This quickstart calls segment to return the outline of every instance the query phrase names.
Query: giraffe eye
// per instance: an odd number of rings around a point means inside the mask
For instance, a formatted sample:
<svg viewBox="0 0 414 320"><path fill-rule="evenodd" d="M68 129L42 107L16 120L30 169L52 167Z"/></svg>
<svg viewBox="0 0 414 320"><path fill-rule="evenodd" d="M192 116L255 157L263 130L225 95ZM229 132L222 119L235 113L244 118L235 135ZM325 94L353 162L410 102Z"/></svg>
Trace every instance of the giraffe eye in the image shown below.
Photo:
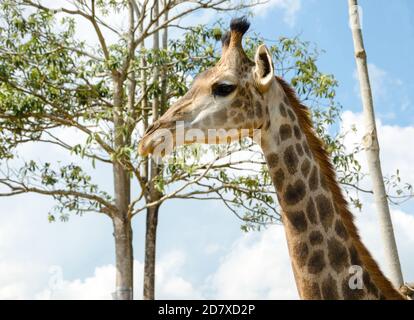
<svg viewBox="0 0 414 320"><path fill-rule="evenodd" d="M212 86L212 92L214 96L219 96L224 97L230 94L236 89L236 85L221 83L217 83Z"/></svg>

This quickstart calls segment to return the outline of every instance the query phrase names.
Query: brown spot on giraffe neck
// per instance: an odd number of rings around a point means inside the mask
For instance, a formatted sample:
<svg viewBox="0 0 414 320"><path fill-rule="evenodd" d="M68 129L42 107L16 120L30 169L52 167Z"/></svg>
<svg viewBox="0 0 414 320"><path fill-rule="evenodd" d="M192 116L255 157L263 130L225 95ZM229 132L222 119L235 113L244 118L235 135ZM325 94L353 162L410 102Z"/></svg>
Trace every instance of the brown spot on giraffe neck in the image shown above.
<svg viewBox="0 0 414 320"><path fill-rule="evenodd" d="M294 212L286 212L285 215L290 224L295 231L299 233L305 232L307 229L308 224L305 215L303 211L296 211Z"/></svg>
<svg viewBox="0 0 414 320"><path fill-rule="evenodd" d="M307 142L305 140L303 143L303 148L305 152L309 158L312 158L312 155Z"/></svg>
<svg viewBox="0 0 414 320"><path fill-rule="evenodd" d="M334 215L333 209L334 211L334 209L330 199L323 195L318 195L315 200L319 216L319 218L322 224L326 231L332 226Z"/></svg>
<svg viewBox="0 0 414 320"><path fill-rule="evenodd" d="M364 294L364 290L356 288L351 288L350 286L349 279L347 278L345 278L342 283L342 293L343 299L348 300L358 300L363 299Z"/></svg>
<svg viewBox="0 0 414 320"><path fill-rule="evenodd" d="M310 171L311 165L310 161L307 159L305 159L302 164L301 167L301 171L305 179L308 175Z"/></svg>
<svg viewBox="0 0 414 320"><path fill-rule="evenodd" d="M293 248L293 252L295 259L297 262L299 267L301 267L305 266L309 252L309 249L307 244L305 243L307 242L298 242L300 243L296 243Z"/></svg>
<svg viewBox="0 0 414 320"><path fill-rule="evenodd" d="M348 248L349 254L351 260L351 264L354 265L361 265L362 263L362 262L359 257L359 255L357 251L354 246L350 246L352 247Z"/></svg>
<svg viewBox="0 0 414 320"><path fill-rule="evenodd" d="M273 176L273 180L276 188L279 192L282 190L285 177L284 173L282 169L278 169Z"/></svg>
<svg viewBox="0 0 414 320"><path fill-rule="evenodd" d="M321 250L315 250L311 255L308 262L307 263L307 268L309 273L312 274L317 274L319 273L325 268L326 264L324 254L325 253Z"/></svg>
<svg viewBox="0 0 414 320"><path fill-rule="evenodd" d="M333 277L329 274L326 279L322 282L321 287L322 295L324 300L336 300L339 298L337 284Z"/></svg>
<svg viewBox="0 0 414 320"><path fill-rule="evenodd" d="M270 153L267 157L267 161L270 168L275 168L278 164L279 160L279 156L275 153Z"/></svg>
<svg viewBox="0 0 414 320"><path fill-rule="evenodd" d="M308 300L319 300L322 298L320 289L319 284L315 281L304 279L303 282L303 287L302 292L303 290L302 298Z"/></svg>
<svg viewBox="0 0 414 320"><path fill-rule="evenodd" d="M311 191L315 191L318 187L318 170L316 166L314 166L311 172L309 179L309 186Z"/></svg>
<svg viewBox="0 0 414 320"><path fill-rule="evenodd" d="M296 154L295 150L293 146L288 146L284 152L284 154L283 159L286 167L290 175L291 174L292 175L296 173L298 169L298 166L299 160Z"/></svg>
<svg viewBox="0 0 414 320"><path fill-rule="evenodd" d="M287 124L282 124L279 129L279 133L281 141L284 141L292 137L292 130L291 126Z"/></svg>
<svg viewBox="0 0 414 320"><path fill-rule="evenodd" d="M317 224L318 222L317 218L315 205L312 197L310 197L307 203L306 208L306 213L307 217L312 224Z"/></svg>
<svg viewBox="0 0 414 320"><path fill-rule="evenodd" d="M317 231L312 231L309 236L309 240L311 245L314 246L322 243L323 241L323 236L321 232Z"/></svg>
<svg viewBox="0 0 414 320"><path fill-rule="evenodd" d="M344 266L349 266L349 262L348 255L346 247L342 244L336 239L335 238L331 238L328 242L328 258L333 269L338 273L342 271L346 267Z"/></svg>
<svg viewBox="0 0 414 320"><path fill-rule="evenodd" d="M289 184L286 189L286 191L283 198L286 204L289 205L294 205L301 201L305 196L306 192L306 186L302 180L298 179L297 181L292 184Z"/></svg>
<svg viewBox="0 0 414 320"><path fill-rule="evenodd" d="M298 126L296 124L294 127L294 134L297 140L300 140L302 136L302 134Z"/></svg>
<svg viewBox="0 0 414 320"><path fill-rule="evenodd" d="M296 150L299 156L301 157L305 154L304 153L303 149L300 143L297 143L295 147L296 147Z"/></svg>
<svg viewBox="0 0 414 320"><path fill-rule="evenodd" d="M323 189L327 191L329 190L327 182L325 177L321 171L320 173L320 182Z"/></svg>
<svg viewBox="0 0 414 320"><path fill-rule="evenodd" d="M366 270L364 270L363 277L363 282L364 286L367 290L368 293L370 293L376 297L380 297L380 293L378 289L374 284L371 279L371 278Z"/></svg>
<svg viewBox="0 0 414 320"><path fill-rule="evenodd" d="M342 221L341 220L337 220L335 223L335 231L338 236L342 239L346 241L349 237L348 233L345 228Z"/></svg>
<svg viewBox="0 0 414 320"><path fill-rule="evenodd" d="M283 117L287 117L287 115L286 106L282 103L280 103L279 108L280 112Z"/></svg>
<svg viewBox="0 0 414 320"><path fill-rule="evenodd" d="M296 117L293 111L289 108L287 111L290 119L292 120L290 121L294 121L292 122L296 121Z"/></svg>

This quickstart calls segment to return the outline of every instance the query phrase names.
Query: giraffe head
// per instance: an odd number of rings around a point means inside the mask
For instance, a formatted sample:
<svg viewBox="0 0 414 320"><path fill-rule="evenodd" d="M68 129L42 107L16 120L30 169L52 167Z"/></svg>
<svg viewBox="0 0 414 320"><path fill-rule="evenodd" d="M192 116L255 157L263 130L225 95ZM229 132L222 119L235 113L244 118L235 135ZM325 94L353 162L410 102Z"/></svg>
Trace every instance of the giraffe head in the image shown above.
<svg viewBox="0 0 414 320"><path fill-rule="evenodd" d="M199 74L194 80L187 94L180 99L160 118L149 127L139 145L139 153L143 155L154 153L154 149L164 141L168 135L172 146L197 142L204 143L221 143L224 135L226 141L252 135L253 130L261 128L263 123L264 114L268 112L266 106L266 95L272 85L275 81L273 63L268 49L263 45L258 47L253 62L248 58L242 47L242 38L250 25L244 17L231 20L230 29L222 38L222 56L218 63L213 67ZM178 137L178 130L183 137Z"/></svg>

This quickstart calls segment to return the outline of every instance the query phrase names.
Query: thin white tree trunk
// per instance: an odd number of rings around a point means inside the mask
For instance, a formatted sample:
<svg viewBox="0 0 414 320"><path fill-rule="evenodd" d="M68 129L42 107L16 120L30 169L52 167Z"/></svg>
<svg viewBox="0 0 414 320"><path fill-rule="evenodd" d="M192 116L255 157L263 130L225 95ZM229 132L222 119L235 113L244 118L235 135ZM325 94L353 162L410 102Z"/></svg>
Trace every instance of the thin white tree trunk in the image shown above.
<svg viewBox="0 0 414 320"><path fill-rule="evenodd" d="M130 177L128 173L117 160L113 165L115 202L117 210L114 214L113 220L116 258L116 290L112 297L117 300L133 300L133 259L132 236L132 231L130 218L128 214L128 206L130 203ZM124 139L122 132L124 125L121 115L122 109L123 91L122 84L118 77L114 77L114 135L115 133L114 145L116 149L124 146Z"/></svg>
<svg viewBox="0 0 414 320"><path fill-rule="evenodd" d="M162 114L166 111L167 107L167 83L168 85L167 78L167 68L168 67L164 66L161 69L161 74L160 78L161 82L161 97L160 102L161 106L161 112ZM168 46L168 27L167 27L163 29L162 40L162 49L167 52ZM165 10L164 15L164 21L168 21L169 10ZM168 6L167 5L167 0L164 0L164 7Z"/></svg>
<svg viewBox="0 0 414 320"><path fill-rule="evenodd" d="M129 173L117 160L113 166L115 202L118 210L114 213L113 222L115 243L116 263L116 290L113 294L113 298L117 300L133 300L133 248L132 241L133 233L128 209L130 202L130 178ZM123 101L124 97L123 84L119 76L113 76L114 86L114 145L116 150L130 143L130 133L124 134L123 129L130 124L131 119L125 122L123 119L124 108ZM131 112L134 108L135 100L135 86L136 88L135 74L131 72L128 82L128 97L127 107ZM134 37L134 14L131 2L129 5L129 42L133 41Z"/></svg>
<svg viewBox="0 0 414 320"><path fill-rule="evenodd" d="M352 32L361 94L363 105L365 126L366 132L363 139L363 143L366 153L369 171L372 182L375 202L379 217L380 222L386 260L389 270L390 279L394 285L398 288L403 284L403 280L399 258L388 203L381 167L379 152L379 148L372 95L367 64L367 56L364 46L361 27L357 0L348 0L350 21L350 25Z"/></svg>
<svg viewBox="0 0 414 320"><path fill-rule="evenodd" d="M146 218L145 254L144 273L143 300L155 300L155 276L156 254L156 242L158 219L159 205L148 207ZM147 197L147 202L153 202L158 200L161 196L160 192L155 188L153 180L161 173L159 165L151 159L150 164L149 189L149 193ZM159 118L160 105L160 97L155 96L153 99L152 108L153 123ZM153 38L153 48L156 53L160 49L159 40L159 32L155 31ZM153 81L158 85L160 74L159 67L155 67ZM157 17L159 13L159 0L154 0L154 13ZM155 29L159 24L158 20L154 25Z"/></svg>

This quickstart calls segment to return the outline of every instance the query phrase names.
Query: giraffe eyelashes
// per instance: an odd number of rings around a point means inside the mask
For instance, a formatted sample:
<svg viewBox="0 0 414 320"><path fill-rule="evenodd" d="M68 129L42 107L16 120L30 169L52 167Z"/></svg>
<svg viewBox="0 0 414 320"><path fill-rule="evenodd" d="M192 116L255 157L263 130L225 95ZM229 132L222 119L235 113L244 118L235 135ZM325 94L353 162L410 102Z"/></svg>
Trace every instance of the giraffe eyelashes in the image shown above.
<svg viewBox="0 0 414 320"><path fill-rule="evenodd" d="M215 83L212 87L212 92L214 96L218 96L223 97L227 96L232 93L236 89L236 85L224 83Z"/></svg>

